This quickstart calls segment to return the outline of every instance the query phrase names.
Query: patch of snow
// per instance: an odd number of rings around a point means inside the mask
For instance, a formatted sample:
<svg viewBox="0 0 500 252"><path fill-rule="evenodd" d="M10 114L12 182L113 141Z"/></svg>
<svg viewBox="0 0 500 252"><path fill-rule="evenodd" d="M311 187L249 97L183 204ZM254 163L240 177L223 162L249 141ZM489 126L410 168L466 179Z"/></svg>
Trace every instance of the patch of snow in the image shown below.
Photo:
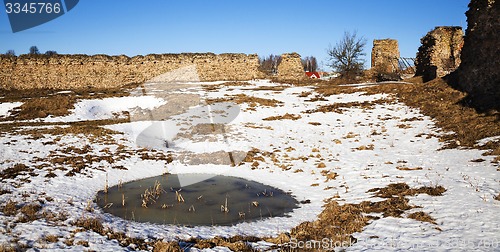
<svg viewBox="0 0 500 252"><path fill-rule="evenodd" d="M123 112L130 112L133 108L148 109L153 109L167 103L163 99L151 96L131 96L129 97L114 97L95 100L82 100L75 104L70 115L61 117L49 117L44 119L45 122L67 122L91 120L101 120L114 118L116 114L120 114Z"/></svg>
<svg viewBox="0 0 500 252"><path fill-rule="evenodd" d="M2 117L6 117L10 116L10 112L11 110L20 106L24 103L20 102L2 102L4 103L0 103L0 118Z"/></svg>
<svg viewBox="0 0 500 252"><path fill-rule="evenodd" d="M230 149L247 150L251 147L275 154L278 164L266 156L256 168L247 163L234 167L222 165L188 165L177 160L168 164L160 160L143 160L138 156L131 156L114 163L123 166L129 170L112 169L104 164L97 164L105 171L94 170L71 177L64 176L64 171L54 170L58 177L47 180L45 171L34 170L39 174L17 188L11 185L16 181L4 180L5 189L13 190L12 194L0 195L0 200L4 202L28 192L38 195L43 192L55 200L45 203L44 210L68 213L69 220L57 226L41 221L17 224L10 235L2 234L12 217L0 215L0 242L7 242L14 234L20 241L41 249L46 245L35 243L45 234L58 234L65 237L74 229L70 222L82 217L96 217L102 219L105 226L133 237L146 237L170 240L240 235L273 236L291 229L302 222L315 220L323 208L324 200L338 194L340 203L355 203L381 200L366 191L393 183L404 182L413 187L441 185L447 189L443 196L430 196L423 194L410 197L410 204L423 207L406 212L423 211L435 218L437 225L406 218L383 218L373 221L361 232L352 235L359 241L347 249L349 251L405 251L411 249L422 251L445 250L497 250L500 241L499 202L492 198L500 193L500 176L492 157L483 157L480 150L453 149L437 151L444 145L434 136L440 133L431 119L417 110L395 102L379 103L369 108L342 108L342 113L303 113L323 104L371 101L387 98L387 95L342 94L325 97L326 101L308 102L306 97L297 97L303 91L315 92L311 87L289 87L282 91L253 90L242 87L223 88L208 93L198 87L186 87L186 91L213 98L239 94L283 101L278 107L256 107L254 112L242 104L236 117L228 123L232 130L227 133L227 142L219 141L176 140L175 136L183 127L187 129L197 122L183 121L193 115L188 112L163 121L141 121L105 126L125 134L114 136L120 145L134 148L138 146L139 136L154 149L176 152L187 150L203 154L222 149L228 141ZM310 204L302 204L287 217L272 218L225 227L188 227L130 222L103 212L92 202L92 214L84 209L94 199L96 192L104 188L107 182L109 186L158 175L165 172L183 174L192 173L228 175L253 180L291 192L299 201L310 200ZM51 153L67 146L92 146L94 156L106 148L115 149L119 146L94 143L83 136L66 135L59 140L60 147L9 133L0 136L0 145L10 147L0 150L0 171L19 163L33 165ZM153 109L165 102L148 96L81 101L70 116L62 121L102 119L111 117L113 113L135 108ZM131 249L121 247L116 240L109 240L92 232L86 231L75 234L75 240L89 241L89 247L77 246L70 248L76 250L90 249L102 251ZM302 118L295 120L263 121L267 117L286 114L300 114ZM339 174L335 180L327 180L321 173L322 169ZM51 249L68 249L61 241L47 246ZM169 138L179 149L163 147L162 142ZM252 247L266 249L270 244L258 241ZM400 165L423 168L418 170L397 170ZM275 85L267 81L250 81L255 85ZM469 162L481 156L486 162ZM47 142L54 140L57 136L45 136ZM359 147L371 145L371 151ZM321 162L326 168L317 168ZM216 247L212 251L227 249ZM310 122L321 123L313 126Z"/></svg>

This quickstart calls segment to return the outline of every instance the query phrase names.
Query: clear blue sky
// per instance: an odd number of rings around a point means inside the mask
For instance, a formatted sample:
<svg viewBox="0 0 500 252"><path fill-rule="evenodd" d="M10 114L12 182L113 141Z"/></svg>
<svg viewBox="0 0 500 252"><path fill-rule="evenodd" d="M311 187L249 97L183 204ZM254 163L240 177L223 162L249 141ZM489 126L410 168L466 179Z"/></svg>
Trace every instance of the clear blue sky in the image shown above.
<svg viewBox="0 0 500 252"><path fill-rule="evenodd" d="M358 34L367 39L366 56L368 68L370 64L369 57L373 39L386 38L398 39L402 56L414 57L420 42L420 38L436 26L450 25L466 27L466 18L465 14L469 0L324 0L312 1L284 0L87 0L80 0L79 4L72 10L61 17L40 26L13 34L4 7L0 10L0 54L12 48L17 55L27 53L30 46L36 45L42 53L50 49L65 54L88 54L133 55L157 53L204 52L224 53L228 52L257 53L261 56L271 54L280 54L286 52L297 52L303 56L313 55L321 62L327 63L328 59L326 48L340 39L345 30L350 31L357 30Z"/></svg>

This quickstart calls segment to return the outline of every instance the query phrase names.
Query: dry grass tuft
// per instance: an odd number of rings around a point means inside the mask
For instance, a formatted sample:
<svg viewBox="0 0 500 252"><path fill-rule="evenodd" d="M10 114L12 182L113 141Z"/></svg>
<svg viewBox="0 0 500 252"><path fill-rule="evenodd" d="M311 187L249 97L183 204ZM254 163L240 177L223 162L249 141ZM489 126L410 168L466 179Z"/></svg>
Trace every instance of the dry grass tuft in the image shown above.
<svg viewBox="0 0 500 252"><path fill-rule="evenodd" d="M58 242L59 237L55 235L46 235L44 238L44 240L48 243L53 243Z"/></svg>
<svg viewBox="0 0 500 252"><path fill-rule="evenodd" d="M74 105L76 101L76 97L72 96L67 96L57 95L59 96L43 97L39 97L27 99L20 107L19 111L15 113L14 112L10 119L14 118L17 120L26 120L38 118L44 118L49 115L56 116L62 116L70 114L69 110L74 108Z"/></svg>
<svg viewBox="0 0 500 252"><path fill-rule="evenodd" d="M20 208L20 212L24 215L20 220L22 222L28 222L33 221L39 218L38 212L42 209L42 206L38 203L29 203L31 204L27 204Z"/></svg>
<svg viewBox="0 0 500 252"><path fill-rule="evenodd" d="M1 180L8 179L14 179L18 176L23 175L27 175L27 174L32 172L34 170L23 164L18 163L11 167L4 170L0 172L0 178Z"/></svg>
<svg viewBox="0 0 500 252"><path fill-rule="evenodd" d="M153 246L153 252L174 252L183 251L177 242L169 242L157 241Z"/></svg>
<svg viewBox="0 0 500 252"><path fill-rule="evenodd" d="M401 196L397 197L393 197L383 201L375 202L371 202L365 201L360 204L364 212L369 213L382 213L384 217L399 217L407 210L414 208L415 207L408 204L409 200Z"/></svg>
<svg viewBox="0 0 500 252"><path fill-rule="evenodd" d="M304 91L302 92L297 96L302 98L307 97L312 94L312 92Z"/></svg>
<svg viewBox="0 0 500 252"><path fill-rule="evenodd" d="M414 219L419 221L432 223L433 224L438 224L434 221L436 220L433 218L428 214L424 212L420 211L419 212L415 212L408 215L408 218Z"/></svg>
<svg viewBox="0 0 500 252"><path fill-rule="evenodd" d="M355 149L360 151L367 150L374 150L374 145L372 144L368 144L370 145L363 145L356 148Z"/></svg>
<svg viewBox="0 0 500 252"><path fill-rule="evenodd" d="M364 227L368 224L369 219L363 215L363 209L358 204L350 204L340 205L335 201L328 203L322 213L318 216L318 220L310 222L303 222L291 230L291 236L301 241L317 240L321 240L324 238L329 238L336 242L350 242L355 241L351 234L357 232L361 232Z"/></svg>
<svg viewBox="0 0 500 252"><path fill-rule="evenodd" d="M297 120L302 118L302 116L301 115L297 115L286 113L285 115L279 116L273 116L262 119L265 121L280 120L288 119L286 120Z"/></svg>
<svg viewBox="0 0 500 252"><path fill-rule="evenodd" d="M13 252L24 251L25 249L20 248L22 247L15 246L11 244L2 244L4 243L0 244L0 252Z"/></svg>
<svg viewBox="0 0 500 252"><path fill-rule="evenodd" d="M440 186L429 187L427 186L421 187L417 189L410 188L406 183L397 183L395 184L390 184L383 188L374 188L367 191L368 192L376 192L375 196L383 198L401 197L408 196L413 196L417 194L421 194L423 193L427 194L431 196L441 196L446 190L444 187Z"/></svg>
<svg viewBox="0 0 500 252"><path fill-rule="evenodd" d="M11 216L16 215L18 210L17 206L17 202L13 201L14 200L9 200L1 210L7 216Z"/></svg>
<svg viewBox="0 0 500 252"><path fill-rule="evenodd" d="M414 167L412 168L404 166L397 166L396 169L406 171L420 170L424 170L423 169L422 167Z"/></svg>
<svg viewBox="0 0 500 252"><path fill-rule="evenodd" d="M260 150L256 148L253 148L249 151L248 151L245 157L242 161L240 165L245 162L248 163L252 163L256 161L258 161L265 162L265 161L264 157L273 156L275 155L272 153Z"/></svg>
<svg viewBox="0 0 500 252"><path fill-rule="evenodd" d="M103 234L105 230L101 220L96 218L85 218L81 217L83 218L78 219L73 225L84 228L86 230L90 230L100 234Z"/></svg>
<svg viewBox="0 0 500 252"><path fill-rule="evenodd" d="M233 251L238 251L249 252L254 251L248 242L254 242L262 240L256 237L250 236L241 236L237 235L232 237L226 238L218 236L211 239L199 239L193 238L187 241L187 242L195 244L194 247L200 249L210 249L219 246L226 247Z"/></svg>
<svg viewBox="0 0 500 252"><path fill-rule="evenodd" d="M500 193L495 197L494 198L494 199L500 201Z"/></svg>
<svg viewBox="0 0 500 252"><path fill-rule="evenodd" d="M319 122L308 122L308 124L310 124L314 126L318 126L322 124Z"/></svg>
<svg viewBox="0 0 500 252"><path fill-rule="evenodd" d="M240 104L244 103L248 104L251 108L256 109L254 108L260 105L261 106L272 107L276 107L279 105L283 104L283 102L273 99L267 99L250 96L248 96L244 94L239 94L225 98L208 99L207 102L209 104L213 104L219 102L233 102L237 104Z"/></svg>
<svg viewBox="0 0 500 252"><path fill-rule="evenodd" d="M388 103L391 101L387 99L380 99L378 100L372 101L354 102L340 103L336 103L325 105L319 106L318 108L311 110L304 111L304 113L316 113L320 112L325 113L332 112L340 114L343 114L344 110L352 108L365 109L373 109L375 105Z"/></svg>

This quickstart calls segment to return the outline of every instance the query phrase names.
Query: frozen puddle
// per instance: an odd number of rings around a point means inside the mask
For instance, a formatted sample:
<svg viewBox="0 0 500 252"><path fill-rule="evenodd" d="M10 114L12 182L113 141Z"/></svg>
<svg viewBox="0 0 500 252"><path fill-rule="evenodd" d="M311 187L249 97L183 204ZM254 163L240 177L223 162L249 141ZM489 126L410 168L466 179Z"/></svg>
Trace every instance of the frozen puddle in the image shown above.
<svg viewBox="0 0 500 252"><path fill-rule="evenodd" d="M128 220L161 224L171 224L187 226L228 226L243 222L249 222L274 217L285 216L294 209L298 207L298 201L289 194L281 190L257 182L234 177L217 175L204 180L206 174L168 174L134 181L109 188L107 192L99 191L97 197L97 204L106 212L122 218ZM183 181L187 177L200 182L181 187L179 181L179 175Z"/></svg>

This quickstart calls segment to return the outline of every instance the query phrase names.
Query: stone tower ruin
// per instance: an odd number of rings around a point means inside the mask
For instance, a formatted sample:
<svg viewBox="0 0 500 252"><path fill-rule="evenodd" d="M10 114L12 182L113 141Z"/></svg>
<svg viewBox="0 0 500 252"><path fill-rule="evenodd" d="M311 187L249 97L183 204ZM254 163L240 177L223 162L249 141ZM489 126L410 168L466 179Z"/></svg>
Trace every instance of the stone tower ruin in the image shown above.
<svg viewBox="0 0 500 252"><path fill-rule="evenodd" d="M462 47L464 42L462 27L454 26L442 26L436 28L425 35L421 40L421 45L418 50L415 64L416 66L416 76L423 76L424 81L428 81L438 77L442 77L452 72L457 69L461 62L460 56Z"/></svg>
<svg viewBox="0 0 500 252"><path fill-rule="evenodd" d="M305 72L302 66L301 60L301 56L297 53L285 53L287 54L282 54L282 58L281 62L278 66L278 79L283 80L300 80L305 78Z"/></svg>
<svg viewBox="0 0 500 252"><path fill-rule="evenodd" d="M376 39L373 41L373 45L371 57L371 67L375 72L382 73L393 73L399 70L398 60L399 62L400 54L398 45L398 41L394 39Z"/></svg>

